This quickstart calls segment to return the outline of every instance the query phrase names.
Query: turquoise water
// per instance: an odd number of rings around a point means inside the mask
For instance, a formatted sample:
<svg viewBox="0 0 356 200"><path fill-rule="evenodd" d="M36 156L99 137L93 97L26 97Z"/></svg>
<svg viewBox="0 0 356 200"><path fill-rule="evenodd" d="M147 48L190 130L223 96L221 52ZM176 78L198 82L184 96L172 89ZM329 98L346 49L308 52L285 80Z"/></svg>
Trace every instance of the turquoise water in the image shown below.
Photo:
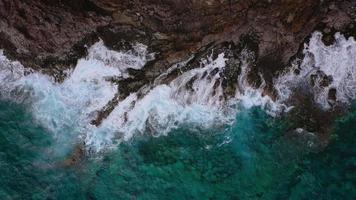
<svg viewBox="0 0 356 200"><path fill-rule="evenodd" d="M331 144L323 152L315 152L306 144L293 140L285 134L293 124L284 120L271 118L258 108L242 111L237 115L235 124L210 130L201 130L182 127L171 132L168 136L156 137L141 135L134 137L131 141L123 143L115 150L110 151L98 157L83 160L70 167L62 164L75 147L67 147L70 141L58 140L35 122L24 106L0 101L0 199L356 199L356 139L355 135L356 125L356 108L351 113L335 122ZM66 147L64 151L61 147L61 143Z"/></svg>

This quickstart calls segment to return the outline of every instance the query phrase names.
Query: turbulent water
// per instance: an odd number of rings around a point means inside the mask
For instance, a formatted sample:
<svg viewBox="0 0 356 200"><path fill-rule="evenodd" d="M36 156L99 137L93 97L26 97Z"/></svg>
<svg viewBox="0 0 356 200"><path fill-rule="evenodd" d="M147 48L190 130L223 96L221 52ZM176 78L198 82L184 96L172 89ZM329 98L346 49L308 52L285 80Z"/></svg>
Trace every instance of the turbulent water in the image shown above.
<svg viewBox="0 0 356 200"><path fill-rule="evenodd" d="M147 61L154 59L154 53L147 52L147 47L137 43L131 51L118 52L107 49L101 40L89 48L87 57L79 60L75 68L68 72L64 82L57 83L49 76L26 69L18 62L9 60L0 53L0 182L0 199L9 199L289 199L354 199L356 157L354 132L356 119L356 110L352 109L347 115L339 119L332 127L332 138L328 147L320 152L314 149L318 142L315 134L302 129L290 132L295 123L278 117L282 113L293 109L290 99L295 89L307 85L312 89L315 102L325 111L336 104L351 106L356 96L356 61L353 57L356 53L356 43L353 38L346 39L337 33L335 45L325 46L321 41L321 33L315 33L305 47L303 59L275 77L274 84L278 96L274 99L264 94L265 82L258 88L250 86L247 78L250 68L249 58L254 55L246 49L240 55L241 71L234 96L225 99L220 74L227 65L224 53L201 60L200 66L184 72L167 84L161 83L165 73L149 85L121 100L107 118L97 127L90 123L97 115L117 94L117 85L109 80L129 77L128 68L141 69ZM168 71L184 66L183 62L171 67ZM330 99L330 90L336 90L335 97Z"/></svg>
<svg viewBox="0 0 356 200"><path fill-rule="evenodd" d="M323 153L310 153L308 148L302 147L282 135L289 126L287 122L274 120L259 109L244 110L236 116L237 123L217 129L205 130L194 130L184 127L174 130L166 136L156 138L140 135L130 142L123 143L99 160L87 159L75 168L63 167L59 164L63 158L53 151L53 145L58 142L50 133L36 123L24 107L4 101L0 105L0 175L0 199L7 199L154 199L318 199L355 199L356 158L354 130L356 129L356 110L335 123L333 134L334 138L328 148Z"/></svg>

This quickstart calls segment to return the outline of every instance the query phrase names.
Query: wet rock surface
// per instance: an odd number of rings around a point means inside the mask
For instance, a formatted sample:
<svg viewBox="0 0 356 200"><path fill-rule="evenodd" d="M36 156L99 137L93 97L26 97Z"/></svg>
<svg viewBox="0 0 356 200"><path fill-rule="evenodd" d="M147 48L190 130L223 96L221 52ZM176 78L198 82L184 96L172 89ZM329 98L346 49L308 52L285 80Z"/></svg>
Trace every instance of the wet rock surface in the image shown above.
<svg viewBox="0 0 356 200"><path fill-rule="evenodd" d="M128 50L135 41L148 45L150 52L155 52L155 59L150 61L140 70L129 70L130 78L122 80L112 78L112 82L120 84L118 94L100 111L92 123L97 126L107 117L119 102L131 93L153 85L156 78L174 64L189 60L184 67L169 73L161 82L166 84L185 71L199 66L200 60L212 53L216 55L223 51L229 60L223 74L222 84L227 98L236 90L236 81L240 72L238 54L245 48L256 54L248 78L250 83L256 87L260 86L263 79L266 83L266 94L275 95L272 79L297 57L301 57L303 46L313 31L318 30L324 33L323 42L328 45L333 43L334 33L340 31L347 36L356 36L356 10L354 1L276 0L190 0L166 0L162 1L144 0L87 0L71 1L49 0L31 1L23 0L0 0L0 47L10 59L19 60L24 66L36 69L53 76L58 81L65 79L65 71L76 64L78 59L87 55L87 47L101 38L108 47L115 50ZM308 131L328 132L325 127L333 118L324 121L322 116L326 115L301 94L293 99L301 106L290 116L306 116L302 119L296 118L297 124L309 124ZM329 101L335 101L336 89L329 92ZM329 78L325 77L324 85L328 85Z"/></svg>
<svg viewBox="0 0 356 200"><path fill-rule="evenodd" d="M12 0L0 0L0 48L5 49L7 54L11 58L20 60L25 66L35 68L41 68L47 71L51 74L60 74L64 69L75 63L77 59L85 55L84 45L92 43L93 38L89 36L93 32L95 32L97 27L105 25L109 23L110 17L101 15L94 5L87 1L80 1L76 2L68 1L65 2L54 0L28 1Z"/></svg>
<svg viewBox="0 0 356 200"><path fill-rule="evenodd" d="M59 69L75 62L75 58L85 56L85 45L90 45L96 37L101 37L109 47L116 49L123 46L122 42L139 41L150 45L152 49L161 53L161 57L169 64L175 61L184 59L185 55L197 52L201 48L212 43L218 44L227 41L238 43L244 34L253 33L258 41L257 50L258 57L267 60L268 56L277 55L283 64L287 63L292 56L297 52L299 46L310 33L319 26L330 32L347 29L354 17L354 3L346 1L291 1L287 0L273 1L259 1L255 0L241 1L232 1L202 0L198 1L168 0L159 2L153 1L82 0L74 3L70 1L66 2L55 0L27 1L16 1L0 0L1 27L0 32L1 48L6 49L8 54L21 61L27 66L35 66L45 68L57 67Z"/></svg>

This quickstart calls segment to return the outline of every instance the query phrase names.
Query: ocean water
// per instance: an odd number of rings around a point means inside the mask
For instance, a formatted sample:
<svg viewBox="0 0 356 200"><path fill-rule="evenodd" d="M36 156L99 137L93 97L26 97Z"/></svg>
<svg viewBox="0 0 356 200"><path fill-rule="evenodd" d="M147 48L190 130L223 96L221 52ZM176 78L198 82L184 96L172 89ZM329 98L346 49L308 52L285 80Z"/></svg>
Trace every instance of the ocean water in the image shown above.
<svg viewBox="0 0 356 200"><path fill-rule="evenodd" d="M111 81L129 77L128 68L140 70L147 61L154 59L155 54L147 51L146 45L136 44L131 51L118 52L108 49L101 41L88 48L88 56L79 60L74 68L66 72L67 76L61 83L55 82L52 77L26 68L18 62L10 60L0 51L0 199L202 199L355 199L356 169L355 133L356 127L356 108L351 106L356 98L356 65L355 61L356 43L353 38L346 38L339 34L335 35L336 43L326 47L321 41L321 33L314 33L304 50L304 58L276 76L273 81L277 94L275 100L264 94L265 84L263 80L259 88L252 87L247 79L254 55L247 49L243 50L236 64L240 71L235 94L229 98L224 97L223 85L224 71L229 61L225 53L204 58L200 62L199 66L183 72L168 83L163 82L169 72L184 67L186 61L172 66L158 78L120 101L98 127L90 123L110 101L120 95L120 86ZM289 100L295 89L305 87L312 91L314 102L322 109L329 110L335 103L351 107L351 111L331 125L331 140L326 149L319 151L320 142L314 133L308 131L281 116L295 106ZM329 100L329 90L336 90L335 99ZM330 84L324 84L327 78Z"/></svg>
<svg viewBox="0 0 356 200"><path fill-rule="evenodd" d="M323 152L314 152L295 143L284 134L292 122L274 119L258 108L253 108L239 112L236 116L236 123L209 130L201 130L183 126L171 131L167 136L155 137L140 135L120 144L118 148L95 159L86 159L73 166L65 166L61 163L71 152L54 153L53 149L57 142L51 133L36 122L24 106L2 101L0 107L0 199L7 199L355 199L356 163L356 139L354 135L356 128L356 107L347 115L337 120L332 131L333 135L330 145Z"/></svg>

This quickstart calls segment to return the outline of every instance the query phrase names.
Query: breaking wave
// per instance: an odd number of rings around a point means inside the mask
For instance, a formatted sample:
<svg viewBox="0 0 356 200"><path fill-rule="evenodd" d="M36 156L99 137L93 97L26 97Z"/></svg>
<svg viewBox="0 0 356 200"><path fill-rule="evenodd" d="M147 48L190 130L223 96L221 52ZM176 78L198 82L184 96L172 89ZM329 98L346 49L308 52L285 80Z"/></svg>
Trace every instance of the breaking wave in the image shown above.
<svg viewBox="0 0 356 200"><path fill-rule="evenodd" d="M201 60L200 66L182 73L168 84L160 84L159 79L152 84L140 89L145 91L143 97L137 93L132 93L118 104L106 119L97 127L89 123L95 118L97 113L117 95L119 86L109 80L113 77L126 78L130 76L127 72L127 68L141 69L147 61L153 59L154 54L148 52L147 47L141 44L137 44L132 51L118 52L107 49L101 40L89 48L87 57L79 60L76 67L68 73L68 77L61 83L56 83L51 77L26 69L18 62L9 61L0 51L0 97L5 98L28 105L35 119L59 138L76 137L85 142L86 146L90 151L97 152L115 147L120 141L128 140L136 134L148 133L156 136L168 134L172 129L185 125L194 128L202 129L225 125L233 122L240 108L249 108L258 105L272 115L288 110L285 103L292 93L294 87L307 80L314 88L315 100L327 110L330 106L330 89L334 88L337 92L335 100L346 103L355 98L356 92L355 72L356 68L356 61L353 57L356 53L356 44L353 38L345 39L341 34L336 34L336 43L331 46L325 46L321 41L321 33L314 33L304 52L305 56L300 65L295 64L288 70L275 79L275 86L279 97L273 101L271 97L263 94L265 85L255 88L249 85L247 79L250 67L247 57L252 55L247 51L243 51L240 58L242 64L235 96L225 99L222 84L222 71L226 65L226 59L224 53L219 54L215 60L211 57ZM326 85L324 78L328 80Z"/></svg>
<svg viewBox="0 0 356 200"><path fill-rule="evenodd" d="M293 90L302 85L304 85L311 88L314 96L314 100L324 109L329 109L336 103L348 104L356 98L356 42L353 37L347 39L339 33L335 33L335 43L329 46L324 45L322 41L322 34L319 32L315 32L311 38L309 44L305 44L304 51L304 57L300 64L297 62L293 64L291 68L279 77L277 79L275 83L275 87L279 92L280 98L283 100L287 100L291 95Z"/></svg>

